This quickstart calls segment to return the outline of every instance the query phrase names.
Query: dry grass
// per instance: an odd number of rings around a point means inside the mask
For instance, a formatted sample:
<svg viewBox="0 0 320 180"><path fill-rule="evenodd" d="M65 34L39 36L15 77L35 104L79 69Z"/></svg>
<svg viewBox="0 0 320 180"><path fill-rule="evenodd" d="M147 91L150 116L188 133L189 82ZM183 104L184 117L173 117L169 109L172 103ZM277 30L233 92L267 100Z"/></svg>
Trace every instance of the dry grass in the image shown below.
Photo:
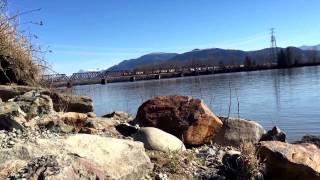
<svg viewBox="0 0 320 180"><path fill-rule="evenodd" d="M154 164L155 165L154 170L155 173L164 173L168 175L173 179L192 179L193 175L192 173L194 170L189 168L192 168L194 163L197 163L198 160L193 153L188 151L182 152L167 152L167 153L156 151L148 151L148 154L151 160Z"/></svg>
<svg viewBox="0 0 320 180"><path fill-rule="evenodd" d="M257 158L256 149L255 145L251 143L244 143L242 144L241 144L239 149L242 154L242 156L244 159L244 174L246 174L249 179L258 179L256 178L262 175L261 173L264 170L263 165L259 159Z"/></svg>
<svg viewBox="0 0 320 180"><path fill-rule="evenodd" d="M14 16L8 16L6 10L6 4L5 0L0 0L0 56L5 57L9 57L10 62L17 72L18 79L22 80L28 84L32 85L36 85L39 81L41 77L43 60L39 56L39 51L33 46L28 38L19 32L18 28L19 24L18 22L19 14Z"/></svg>

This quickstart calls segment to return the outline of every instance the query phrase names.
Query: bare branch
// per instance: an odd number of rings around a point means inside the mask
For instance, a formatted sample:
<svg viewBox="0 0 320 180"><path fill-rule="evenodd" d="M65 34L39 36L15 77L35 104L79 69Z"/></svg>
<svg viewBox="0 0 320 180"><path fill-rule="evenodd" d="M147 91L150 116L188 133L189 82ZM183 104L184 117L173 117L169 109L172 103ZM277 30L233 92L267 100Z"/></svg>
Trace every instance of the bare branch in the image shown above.
<svg viewBox="0 0 320 180"><path fill-rule="evenodd" d="M231 108L232 102L232 93L231 95L232 92L231 87L231 83L229 80L229 105L228 112L228 116L227 116L229 120Z"/></svg>
<svg viewBox="0 0 320 180"><path fill-rule="evenodd" d="M237 109L238 119L240 119L240 106L238 93L236 87L235 90L237 101Z"/></svg>

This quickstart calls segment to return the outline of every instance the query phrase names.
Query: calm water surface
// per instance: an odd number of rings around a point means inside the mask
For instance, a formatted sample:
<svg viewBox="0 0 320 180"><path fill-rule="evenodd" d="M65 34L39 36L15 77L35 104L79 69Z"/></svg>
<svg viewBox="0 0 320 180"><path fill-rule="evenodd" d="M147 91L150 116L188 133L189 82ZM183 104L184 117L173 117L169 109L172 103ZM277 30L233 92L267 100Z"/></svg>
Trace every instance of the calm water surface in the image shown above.
<svg viewBox="0 0 320 180"><path fill-rule="evenodd" d="M162 95L187 95L203 99L214 112L219 115L228 115L229 111L230 97L230 88L231 90L231 106L230 115L255 120L261 124L267 129L271 128L273 125L277 125L287 133L289 140L295 140L300 139L303 135L308 134L320 135L320 65L313 67L307 67L290 69L247 72L181 78L134 82L118 83L103 85L96 85L80 86L74 87L74 92L79 95L85 95L93 98L95 111L99 116L114 111L126 111L132 114L136 114L138 108L143 102L152 97Z"/></svg>

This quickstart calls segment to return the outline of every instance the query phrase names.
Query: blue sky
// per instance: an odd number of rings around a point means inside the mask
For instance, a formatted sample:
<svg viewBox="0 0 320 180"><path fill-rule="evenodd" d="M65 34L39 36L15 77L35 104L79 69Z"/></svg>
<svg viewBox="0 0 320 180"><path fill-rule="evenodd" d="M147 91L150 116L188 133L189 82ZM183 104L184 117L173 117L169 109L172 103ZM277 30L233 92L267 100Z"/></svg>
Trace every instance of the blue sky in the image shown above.
<svg viewBox="0 0 320 180"><path fill-rule="evenodd" d="M312 45L320 43L320 15L319 10L320 0L271 0L267 1L249 0L225 0L143 0L61 0L9 0L9 9L11 14L18 12L40 8L41 11L25 15L20 17L21 29L30 31L38 36L33 42L40 45L44 48L48 47L54 52L46 54L47 59L55 71L69 74L84 69L84 70L100 68L105 69L125 59L135 58L151 52L176 52L180 53L197 48L210 48L215 47L233 49L252 50L264 48L270 46L269 31L271 27L276 28L277 41L279 46L291 46ZM40 26L24 23L30 21L43 21L45 26Z"/></svg>

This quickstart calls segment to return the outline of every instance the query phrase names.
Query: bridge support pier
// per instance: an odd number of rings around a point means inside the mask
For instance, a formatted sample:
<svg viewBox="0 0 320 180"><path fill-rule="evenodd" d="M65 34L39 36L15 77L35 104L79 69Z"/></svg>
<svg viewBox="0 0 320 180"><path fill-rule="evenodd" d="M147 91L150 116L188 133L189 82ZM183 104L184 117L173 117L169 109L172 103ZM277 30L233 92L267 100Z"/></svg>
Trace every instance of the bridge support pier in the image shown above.
<svg viewBox="0 0 320 180"><path fill-rule="evenodd" d="M107 83L106 79L101 79L101 84L104 85Z"/></svg>
<svg viewBox="0 0 320 180"><path fill-rule="evenodd" d="M68 81L70 82L67 82L67 88L71 88L72 86L72 82Z"/></svg>

